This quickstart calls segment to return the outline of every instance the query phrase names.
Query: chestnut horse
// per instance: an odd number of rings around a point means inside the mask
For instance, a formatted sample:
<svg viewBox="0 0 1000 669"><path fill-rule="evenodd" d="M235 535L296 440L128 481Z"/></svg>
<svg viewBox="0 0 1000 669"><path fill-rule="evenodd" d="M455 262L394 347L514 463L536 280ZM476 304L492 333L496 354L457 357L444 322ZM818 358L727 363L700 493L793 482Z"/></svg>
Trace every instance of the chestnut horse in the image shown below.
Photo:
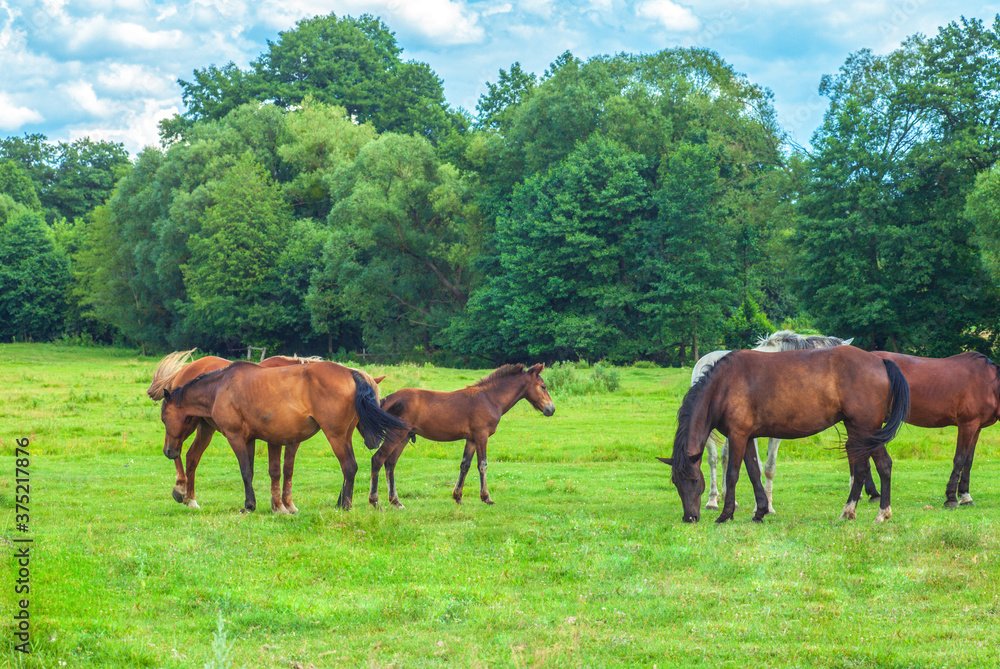
<svg viewBox="0 0 1000 669"><path fill-rule="evenodd" d="M147 390L147 395L155 401L163 400L165 391L180 387L200 375L227 367L232 361L216 356L208 356L189 362L196 349L171 353L163 358L154 373L153 381ZM210 420L200 420L195 428L197 433L187 453L186 463L179 457L174 460L177 474L172 495L176 501L194 509L200 508L195 498L195 474L201 458L209 444L216 429ZM284 483L277 508L275 502L281 475L281 445L269 445L269 471L272 482L272 509L281 514L283 508L292 514L298 511L291 500L291 484L295 455L299 444L285 444L283 475ZM262 367L269 368L311 363L320 359L282 356L271 356L258 364Z"/></svg>
<svg viewBox="0 0 1000 669"><path fill-rule="evenodd" d="M173 459L179 457L184 438L192 432L199 419L208 419L227 438L238 460L245 490L244 511L253 511L257 505L252 485L255 444L259 438L270 445L298 444L322 430L340 463L344 479L337 505L348 510L352 505L354 479L357 469L350 438L356 425L369 449L377 449L390 431L408 432L409 425L380 408L378 398L378 386L368 374L329 362L274 368L267 368L241 361L198 377L173 391L165 390L160 413L165 429L164 456ZM272 487L272 509L283 511Z"/></svg>
<svg viewBox="0 0 1000 669"><path fill-rule="evenodd" d="M735 486L739 477L739 462L743 460L754 488L756 509L753 520L759 522L769 510L755 449L747 448L749 439L762 436L790 439L813 435L843 420L847 435L845 447L851 469L852 485L842 518L853 519L866 475L870 473L869 457L873 459L884 486L876 523L891 518L891 459L883 445L892 439L909 411L909 390L905 379L896 364L851 346L837 346L830 348L769 353L743 350L725 356L687 392L680 408L672 458L660 460L672 465L672 479L682 500L684 522L698 522L705 481L700 467L707 437L714 428L729 439L731 449L724 506L717 522L731 520L735 511Z"/></svg>
<svg viewBox="0 0 1000 669"><path fill-rule="evenodd" d="M546 416L552 416L556 408L540 375L545 366L539 363L527 369L523 364L504 365L471 386L452 392L442 392L410 388L404 388L387 396L382 403L384 409L412 426L408 434L391 434L372 458L370 503L377 508L379 470L385 465L390 504L402 508L395 486L394 469L408 439L415 442L417 435L433 441L448 441L465 440L465 449L453 497L458 504L462 502L464 482L471 464L472 454L476 453L480 480L480 499L487 504L493 504L486 483L488 438L494 434L503 415L522 399L527 399L531 405Z"/></svg>
<svg viewBox="0 0 1000 669"><path fill-rule="evenodd" d="M996 422L1000 416L1000 367L981 353L968 352L945 358L926 358L879 351L873 354L896 363L909 383L911 394L911 408L907 423L920 427L942 427L954 425L958 427L957 443L952 472L947 484L945 506L951 508L974 503L970 494L970 472L980 431Z"/></svg>

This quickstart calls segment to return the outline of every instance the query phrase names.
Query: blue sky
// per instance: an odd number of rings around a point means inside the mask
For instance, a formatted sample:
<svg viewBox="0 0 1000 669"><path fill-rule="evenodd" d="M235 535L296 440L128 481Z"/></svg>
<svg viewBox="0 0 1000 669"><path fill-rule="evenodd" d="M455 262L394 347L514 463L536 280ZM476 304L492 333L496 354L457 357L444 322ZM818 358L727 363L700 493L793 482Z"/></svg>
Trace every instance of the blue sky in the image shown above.
<svg viewBox="0 0 1000 669"><path fill-rule="evenodd" d="M594 0L575 2L556 0L263 0L197 0L193 2L149 2L142 0L0 0L0 137L40 131L53 140L72 140L83 136L122 142L131 153L157 141L157 120L183 110L177 78L190 79L193 69L232 61L244 68L282 31L291 28L298 19L321 14L356 15L367 12L381 17L396 34L405 58L428 62L444 82L448 102L472 111L486 84L515 61L540 75L560 53L569 50L583 59L602 53L652 52L677 45L713 48L738 71L773 91L780 122L798 143L807 144L827 105L816 91L821 75L836 72L850 52L866 47L885 54L913 33L935 34L937 27L963 15L991 21L1000 10L1000 2L975 5L947 0L837 0L806 2L799 0L706 0L688 3L670 0Z"/></svg>

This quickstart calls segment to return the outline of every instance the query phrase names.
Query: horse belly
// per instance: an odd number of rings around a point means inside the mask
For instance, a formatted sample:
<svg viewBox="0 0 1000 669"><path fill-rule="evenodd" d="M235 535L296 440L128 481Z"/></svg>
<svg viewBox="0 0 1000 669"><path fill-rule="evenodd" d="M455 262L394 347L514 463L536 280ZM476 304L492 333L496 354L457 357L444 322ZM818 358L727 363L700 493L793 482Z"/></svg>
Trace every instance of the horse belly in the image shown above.
<svg viewBox="0 0 1000 669"><path fill-rule="evenodd" d="M319 425L309 414L302 412L285 412L279 409L259 414L257 419L252 427L254 438L275 444L299 443L315 435L319 430Z"/></svg>

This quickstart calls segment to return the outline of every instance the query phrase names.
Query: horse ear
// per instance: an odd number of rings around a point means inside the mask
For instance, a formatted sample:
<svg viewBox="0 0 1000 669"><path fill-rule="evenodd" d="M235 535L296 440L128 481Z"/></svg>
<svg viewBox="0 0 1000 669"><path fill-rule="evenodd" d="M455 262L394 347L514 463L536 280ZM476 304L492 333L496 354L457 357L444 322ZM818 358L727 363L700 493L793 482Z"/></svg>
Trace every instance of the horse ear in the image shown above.
<svg viewBox="0 0 1000 669"><path fill-rule="evenodd" d="M541 373L544 369L544 363L537 363L528 369L527 372L533 374L537 375Z"/></svg>
<svg viewBox="0 0 1000 669"><path fill-rule="evenodd" d="M671 465L673 464L672 459L673 458L667 458L657 457L657 459L666 464Z"/></svg>
<svg viewBox="0 0 1000 669"><path fill-rule="evenodd" d="M373 379L376 384L378 384L382 382L386 377L384 374L383 376L375 377Z"/></svg>
<svg viewBox="0 0 1000 669"><path fill-rule="evenodd" d="M165 402L169 402L170 398L170 390L168 389L164 389L163 394L163 401Z"/></svg>

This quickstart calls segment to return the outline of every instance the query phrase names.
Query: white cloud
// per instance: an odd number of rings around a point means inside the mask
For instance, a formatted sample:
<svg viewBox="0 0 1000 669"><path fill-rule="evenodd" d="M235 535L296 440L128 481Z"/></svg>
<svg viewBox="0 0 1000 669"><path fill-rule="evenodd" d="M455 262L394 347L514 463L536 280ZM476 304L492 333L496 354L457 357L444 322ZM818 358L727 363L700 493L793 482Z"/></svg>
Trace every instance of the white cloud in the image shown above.
<svg viewBox="0 0 1000 669"><path fill-rule="evenodd" d="M503 3L505 4L490 7L482 11L480 15L484 17L499 14L506 14L511 12L513 8L511 3Z"/></svg>
<svg viewBox="0 0 1000 669"><path fill-rule="evenodd" d="M668 0L646 0L636 5L636 14L641 17L657 21L663 25L667 30L674 32L690 32L697 31L701 25L699 20L690 9L677 4Z"/></svg>
<svg viewBox="0 0 1000 669"><path fill-rule="evenodd" d="M91 83L82 80L73 82L63 85L63 89L72 101L81 109L94 116L102 118L110 116L113 112L113 105L108 100L98 98Z"/></svg>
<svg viewBox="0 0 1000 669"><path fill-rule="evenodd" d="M97 80L101 88L107 91L134 97L146 97L170 95L175 93L171 88L175 79L158 73L151 69L140 65L121 63L113 63L97 74Z"/></svg>
<svg viewBox="0 0 1000 669"><path fill-rule="evenodd" d="M78 126L69 130L69 140L71 141L85 137L98 141L122 142L131 155L135 155L145 147L159 144L159 134L158 123L163 119L168 118L183 111L179 105L164 105L158 101L147 100L141 108L127 111L122 118L113 123L95 126Z"/></svg>
<svg viewBox="0 0 1000 669"><path fill-rule="evenodd" d="M103 15L94 18L75 21L70 46L72 50L82 52L100 43L112 42L130 49L151 51L175 49L182 47L186 42L183 31L177 30L163 30L151 31L141 25L132 22L110 21Z"/></svg>
<svg viewBox="0 0 1000 669"><path fill-rule="evenodd" d="M25 125L31 123L37 123L43 121L43 116L37 111L28 107L18 105L7 93L0 92L0 129L8 131L16 130Z"/></svg>

